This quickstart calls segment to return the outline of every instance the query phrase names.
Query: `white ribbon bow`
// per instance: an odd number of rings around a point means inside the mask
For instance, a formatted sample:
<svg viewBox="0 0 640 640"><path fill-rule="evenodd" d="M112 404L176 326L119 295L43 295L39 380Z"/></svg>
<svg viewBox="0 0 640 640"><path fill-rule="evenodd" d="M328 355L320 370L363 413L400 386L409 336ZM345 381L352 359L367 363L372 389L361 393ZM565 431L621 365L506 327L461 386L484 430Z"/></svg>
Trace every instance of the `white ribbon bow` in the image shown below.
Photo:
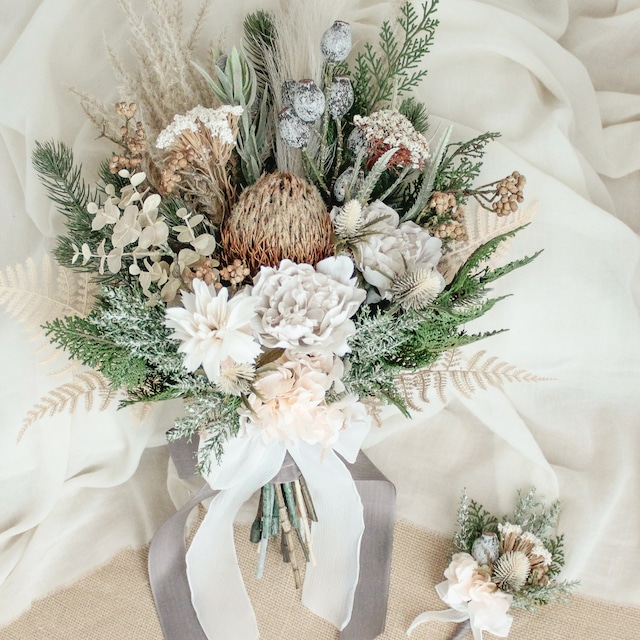
<svg viewBox="0 0 640 640"><path fill-rule="evenodd" d="M416 617L407 630L407 636L419 625L426 622L435 621L460 623L469 620L474 640L482 640L482 632L486 631L500 637L507 637L510 630L513 618L507 614L513 597L499 590L489 593L485 593L480 597L471 599L467 601L461 601L453 595L452 582L447 580L436 585L436 590L440 598L452 608L442 611L428 611Z"/></svg>
<svg viewBox="0 0 640 640"><path fill-rule="evenodd" d="M192 602L202 628L210 640L255 640L259 635L256 619L239 570L233 537L233 522L239 508L256 491L271 480L279 472L287 450L299 468L312 495L318 520L312 527L312 541L317 561L317 566L307 565L302 595L303 604L341 630L350 620L359 571L360 544L364 528L362 504L351 475L336 453L353 463L368 429L352 425L341 431L341 437L330 451L301 441L292 447L280 441L263 442L258 433L237 437L226 443L222 460L219 466L213 465L206 479L212 488L221 491L213 500L186 556L188 578L192 594Z"/></svg>

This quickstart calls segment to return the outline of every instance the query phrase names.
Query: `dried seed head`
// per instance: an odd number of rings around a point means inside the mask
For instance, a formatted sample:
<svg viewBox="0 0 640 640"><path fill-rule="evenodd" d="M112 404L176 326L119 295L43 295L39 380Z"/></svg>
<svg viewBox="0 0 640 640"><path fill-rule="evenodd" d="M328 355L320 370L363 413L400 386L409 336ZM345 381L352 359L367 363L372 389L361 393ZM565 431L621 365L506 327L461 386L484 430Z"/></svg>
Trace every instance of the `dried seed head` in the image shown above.
<svg viewBox="0 0 640 640"><path fill-rule="evenodd" d="M354 102L354 92L349 78L345 76L335 76L330 87L327 105L327 109L332 116L336 118L342 118L349 110Z"/></svg>
<svg viewBox="0 0 640 640"><path fill-rule="evenodd" d="M523 552L517 551L509 551L500 556L494 565L492 580L499 588L513 593L519 591L525 583L530 571L530 563L528 557Z"/></svg>
<svg viewBox="0 0 640 640"><path fill-rule="evenodd" d="M334 228L337 234L342 238L349 239L357 236L359 230L362 224L362 207L358 200L350 200L340 209L334 209L335 214L333 218Z"/></svg>
<svg viewBox="0 0 640 640"><path fill-rule="evenodd" d="M352 47L352 37L350 24L342 21L335 21L331 27L323 34L321 41L321 49L323 57L329 62L338 62L344 60L348 55Z"/></svg>
<svg viewBox="0 0 640 640"><path fill-rule="evenodd" d="M353 194L347 192L349 186L353 179L354 167L349 167L337 178L334 187L334 195L337 202L344 202L346 198L351 196ZM359 169L358 175L355 181L354 190L357 191L364 182L364 172Z"/></svg>
<svg viewBox="0 0 640 640"><path fill-rule="evenodd" d="M321 195L316 188L304 180L292 174L277 172L263 175L254 185L245 189L221 228L221 244L228 264L236 259L245 261L252 275L262 266L276 266L286 257L294 262L315 264L333 253L332 234L333 226Z"/></svg>
<svg viewBox="0 0 640 640"><path fill-rule="evenodd" d="M497 535L492 532L483 532L482 535L475 540L472 546L472 555L479 565L491 565L496 561L499 556L499 541Z"/></svg>
<svg viewBox="0 0 640 640"><path fill-rule="evenodd" d="M392 283L391 290L393 300L397 302L405 309L420 309L425 307L431 303L445 287L444 277L434 268L420 268L396 277Z"/></svg>
<svg viewBox="0 0 640 640"><path fill-rule="evenodd" d="M292 107L283 109L278 115L279 125L279 132L282 139L288 146L295 148L306 148L310 141L311 135L311 131L307 123L302 121L294 111Z"/></svg>

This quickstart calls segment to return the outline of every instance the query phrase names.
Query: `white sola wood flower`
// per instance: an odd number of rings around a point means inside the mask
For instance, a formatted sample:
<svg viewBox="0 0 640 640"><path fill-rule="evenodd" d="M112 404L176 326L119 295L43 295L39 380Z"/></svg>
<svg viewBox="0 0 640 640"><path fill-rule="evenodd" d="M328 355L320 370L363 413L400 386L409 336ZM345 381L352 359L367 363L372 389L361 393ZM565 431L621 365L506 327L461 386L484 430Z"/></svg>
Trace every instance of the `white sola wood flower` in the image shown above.
<svg viewBox="0 0 640 640"><path fill-rule="evenodd" d="M287 259L282 260L278 268L263 267L254 279L252 295L257 303L254 329L266 347L290 349L305 353L331 353L342 356L348 351L347 338L355 332L354 322L350 320L366 297L365 291L359 288L353 274L354 265L349 257L339 256L320 261L315 268L309 264L296 264Z"/></svg>
<svg viewBox="0 0 640 640"><path fill-rule="evenodd" d="M221 363L233 362L242 364L253 363L261 351L260 345L256 342L251 333L250 324L254 313L255 301L246 291L242 291L230 298L226 287L217 292L214 286L207 286L201 279L194 279L193 284L194 293L182 292L183 307L167 308L165 325L174 330L173 339L182 341L177 351L185 354L184 367L189 371L194 371L202 366L208 378L213 382L218 382L221 374Z"/></svg>

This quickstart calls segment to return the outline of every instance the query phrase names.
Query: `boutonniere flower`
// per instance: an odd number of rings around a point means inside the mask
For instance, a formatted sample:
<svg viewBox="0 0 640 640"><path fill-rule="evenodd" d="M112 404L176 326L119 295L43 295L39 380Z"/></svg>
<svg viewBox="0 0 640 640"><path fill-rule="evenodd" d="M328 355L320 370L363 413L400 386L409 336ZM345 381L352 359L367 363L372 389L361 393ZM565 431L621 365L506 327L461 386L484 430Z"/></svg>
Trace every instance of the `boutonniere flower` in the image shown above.
<svg viewBox="0 0 640 640"><path fill-rule="evenodd" d="M436 585L437 594L450 608L446 610L425 612L414 619L407 632L408 636L420 624L430 621L458 622L465 624L455 635L456 639L463 637L470 627L475 640L481 640L483 631L507 638L514 617L507 612L512 608L535 610L540 606L552 602L565 602L570 592L579 583L556 578L564 565L563 536L547 533L556 529L559 512L559 502L554 502L548 509L536 495L535 489L531 489L526 495L520 494L513 514L499 518L486 511L482 505L468 498L465 490L460 503L457 518L458 530L454 537L455 552L444 574L446 580Z"/></svg>

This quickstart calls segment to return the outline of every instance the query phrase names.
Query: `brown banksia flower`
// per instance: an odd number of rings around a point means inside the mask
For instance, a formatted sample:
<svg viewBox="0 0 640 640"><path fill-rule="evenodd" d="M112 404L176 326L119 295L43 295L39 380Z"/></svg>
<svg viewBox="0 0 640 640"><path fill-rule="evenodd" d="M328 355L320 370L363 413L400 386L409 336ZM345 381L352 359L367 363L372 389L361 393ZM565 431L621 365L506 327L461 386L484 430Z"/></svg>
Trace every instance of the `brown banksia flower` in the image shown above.
<svg viewBox="0 0 640 640"><path fill-rule="evenodd" d="M253 276L261 266L277 266L282 259L288 258L294 262L314 264L333 254L332 233L332 222L321 195L315 187L293 174L277 172L264 175L253 185L245 190L223 223L221 230L221 245L227 261L244 260Z"/></svg>

